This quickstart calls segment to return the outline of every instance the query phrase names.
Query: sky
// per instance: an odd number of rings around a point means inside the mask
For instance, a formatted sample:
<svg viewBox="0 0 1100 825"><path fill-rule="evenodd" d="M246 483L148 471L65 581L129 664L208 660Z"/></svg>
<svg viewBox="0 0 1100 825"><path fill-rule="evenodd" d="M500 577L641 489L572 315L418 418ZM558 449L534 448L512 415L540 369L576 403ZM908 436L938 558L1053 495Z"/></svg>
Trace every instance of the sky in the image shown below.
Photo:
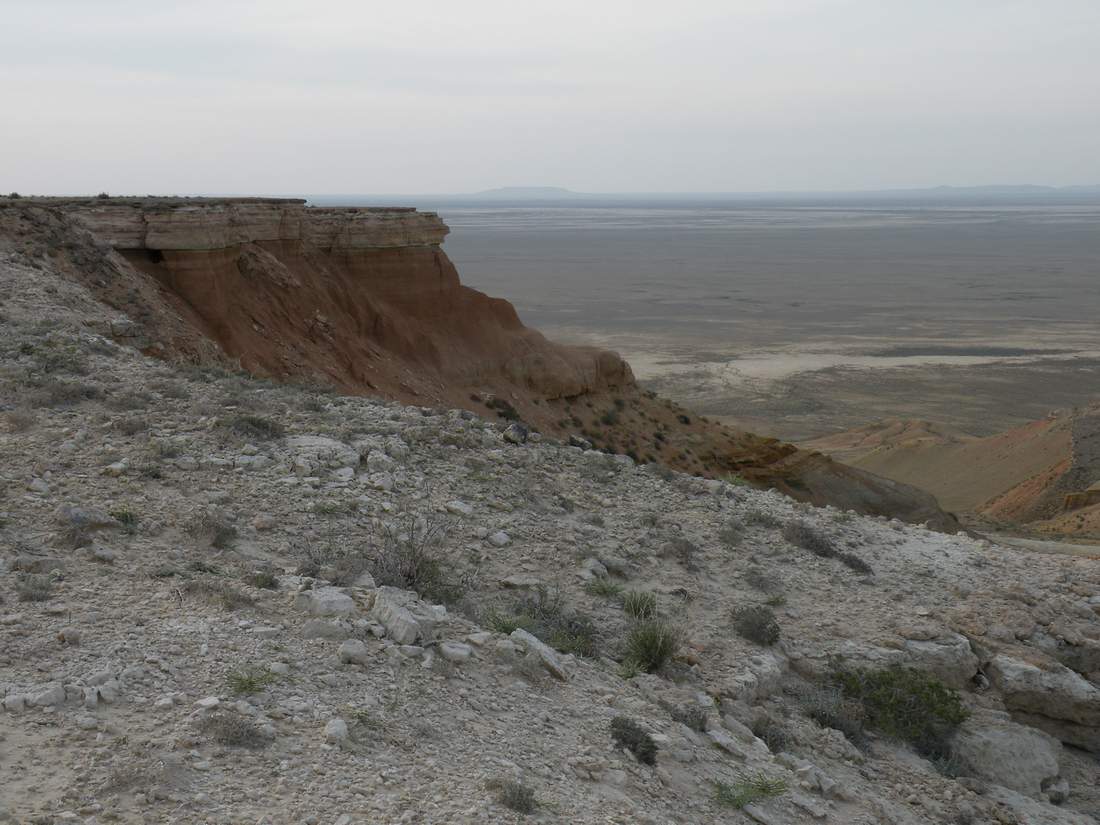
<svg viewBox="0 0 1100 825"><path fill-rule="evenodd" d="M945 185L1100 184L1100 0L516 0L186 0L0 0L0 192L49 193L187 194L462 193L502 186L560 186L587 192L716 192L848 190Z"/></svg>

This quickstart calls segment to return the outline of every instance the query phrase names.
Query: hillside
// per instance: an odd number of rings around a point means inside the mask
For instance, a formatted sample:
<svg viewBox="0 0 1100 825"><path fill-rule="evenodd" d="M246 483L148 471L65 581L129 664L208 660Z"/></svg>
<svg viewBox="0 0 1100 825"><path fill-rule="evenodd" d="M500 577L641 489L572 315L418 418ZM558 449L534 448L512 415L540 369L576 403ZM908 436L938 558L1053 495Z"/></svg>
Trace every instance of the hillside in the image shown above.
<svg viewBox="0 0 1100 825"><path fill-rule="evenodd" d="M632 460L530 437L461 409L408 406L147 357L103 334L119 317L47 258L0 255L0 492L0 822L333 823L629 822L634 823L1007 823L1087 825L1100 810L1095 758L1100 742L1100 570L1095 559L1019 555L989 543L829 508L815 509L774 493L637 465ZM943 696L892 734L870 700L851 698L831 678L836 669L873 678L931 679ZM960 727L952 703L955 695L970 714Z"/></svg>
<svg viewBox="0 0 1100 825"><path fill-rule="evenodd" d="M1092 406L1058 411L1043 419L988 437L974 437L922 421L889 421L805 442L803 448L820 450L843 462L932 492L947 510L972 514L995 523L1026 526L1041 533L1100 535L1100 495L1094 489L1100 478L1100 406Z"/></svg>
<svg viewBox="0 0 1100 825"><path fill-rule="evenodd" d="M952 530L958 526L927 493L840 464L782 442L723 427L638 387L628 366L615 352L557 345L522 324L511 304L464 286L440 245L449 230L435 214L400 208L316 208L294 200L119 198L0 200L0 245L25 256L37 267L45 258L63 275L84 285L96 300L123 314L101 330L151 355L190 363L240 367L253 374L419 404L460 408L521 421L547 435L578 439L604 450L714 478L730 474L816 504L830 504Z"/></svg>

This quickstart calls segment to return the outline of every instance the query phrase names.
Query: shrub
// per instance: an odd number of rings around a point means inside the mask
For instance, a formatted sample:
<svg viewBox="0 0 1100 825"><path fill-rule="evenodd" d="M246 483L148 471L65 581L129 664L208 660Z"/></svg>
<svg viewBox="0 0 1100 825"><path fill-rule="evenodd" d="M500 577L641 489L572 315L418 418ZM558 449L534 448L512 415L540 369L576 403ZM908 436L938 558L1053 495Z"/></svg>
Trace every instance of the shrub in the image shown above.
<svg viewBox="0 0 1100 825"><path fill-rule="evenodd" d="M840 561L848 567L858 573L868 575L873 574L873 569L867 562L852 553L844 552L839 552L836 557Z"/></svg>
<svg viewBox="0 0 1100 825"><path fill-rule="evenodd" d="M118 522L123 532L127 534L132 535L137 532L138 516L132 511L124 509L120 509L110 511L110 516Z"/></svg>
<svg viewBox="0 0 1100 825"><path fill-rule="evenodd" d="M607 598L613 598L617 597L623 592L623 586L608 579L597 579L590 580L585 586L585 590L592 595Z"/></svg>
<svg viewBox="0 0 1100 825"><path fill-rule="evenodd" d="M216 549L226 549L230 547L237 536L237 530L226 518L223 514L213 511L201 511L194 515L191 521L185 527L185 532L201 545Z"/></svg>
<svg viewBox="0 0 1100 825"><path fill-rule="evenodd" d="M267 670L255 667L249 667L230 672L227 677L227 683L231 692L237 695L249 695L258 692L268 685L275 681L275 675Z"/></svg>
<svg viewBox="0 0 1100 825"><path fill-rule="evenodd" d="M685 538L679 537L665 544L660 553L662 557L673 558L689 571L695 571L700 568L694 559L699 552L699 547Z"/></svg>
<svg viewBox="0 0 1100 825"><path fill-rule="evenodd" d="M743 523L736 519L730 519L719 531L718 535L721 542L728 548L733 548L738 546L744 537L745 528Z"/></svg>
<svg viewBox="0 0 1100 825"><path fill-rule="evenodd" d="M755 566L745 572L744 577L745 582L751 586L765 593L776 593L782 591L782 585L778 578L763 571Z"/></svg>
<svg viewBox="0 0 1100 825"><path fill-rule="evenodd" d="M866 718L864 710L859 703L846 697L842 691L834 686L825 686L813 690L803 696L801 702L803 709L807 716L821 726L838 730L853 744L861 747L864 742L864 729Z"/></svg>
<svg viewBox="0 0 1100 825"><path fill-rule="evenodd" d="M801 521L792 521L785 526L782 532L783 538L790 543L807 550L816 555L824 557L834 557L837 553L836 547L829 538L805 522Z"/></svg>
<svg viewBox="0 0 1100 825"><path fill-rule="evenodd" d="M793 521L786 526L783 531L783 537L790 543L810 551L816 555L827 558L835 558L851 569L862 574L870 574L874 571L866 562L851 553L839 551L832 540L811 526L801 521Z"/></svg>
<svg viewBox="0 0 1100 825"><path fill-rule="evenodd" d="M657 603L655 593L642 591L629 591L622 595L622 607L625 613L636 619L651 619L657 616Z"/></svg>
<svg viewBox="0 0 1100 825"><path fill-rule="evenodd" d="M776 529L782 526L783 522L780 518L765 510L757 508L753 508L745 513L744 517L744 521L746 525L763 527L771 529Z"/></svg>
<svg viewBox="0 0 1100 825"><path fill-rule="evenodd" d="M740 777L736 783L731 784L716 782L715 800L719 805L739 809L759 801L780 796L788 790L787 782L780 778L769 778L766 774L759 773Z"/></svg>
<svg viewBox="0 0 1100 825"><path fill-rule="evenodd" d="M336 565L343 579L352 579L364 570L368 569L377 584L415 591L424 599L451 605L459 602L465 594L466 586L460 578L449 576L433 548L444 540L449 525L444 521L408 516L402 524L387 524L372 536L370 549L365 557L346 556L337 560Z"/></svg>
<svg viewBox="0 0 1100 825"><path fill-rule="evenodd" d="M626 639L624 661L638 670L654 673L663 668L672 658L680 647L681 635L678 629L663 620L650 619L639 622L632 627Z"/></svg>
<svg viewBox="0 0 1100 825"><path fill-rule="evenodd" d="M740 636L761 646L770 646L778 642L781 634L780 628L773 612L769 607L762 605L746 606L733 610L733 622L734 628Z"/></svg>
<svg viewBox="0 0 1100 825"><path fill-rule="evenodd" d="M238 435L249 440L271 441L280 438L285 434L284 428L279 422L256 415L245 414L236 416L229 421L226 425L229 429Z"/></svg>
<svg viewBox="0 0 1100 825"><path fill-rule="evenodd" d="M278 578L271 570L256 570L247 577L246 582L252 586L262 589L277 590L279 586Z"/></svg>
<svg viewBox="0 0 1100 825"><path fill-rule="evenodd" d="M26 602L40 602L47 601L52 594L53 583L49 575L33 574L21 575L16 584L16 590L19 601Z"/></svg>
<svg viewBox="0 0 1100 825"><path fill-rule="evenodd" d="M642 763L648 765L655 765L658 747L652 737L637 723L623 716L616 716L611 720L610 729L612 738L618 745L627 749Z"/></svg>
<svg viewBox="0 0 1100 825"><path fill-rule="evenodd" d="M751 729L754 735L763 741L772 753L779 753L790 749L793 739L789 729L784 723L769 714L765 713L758 716L753 722Z"/></svg>
<svg viewBox="0 0 1100 825"><path fill-rule="evenodd" d="M254 749L260 748L267 744L267 740L259 726L250 719L236 714L224 713L215 713L200 722L199 729L213 740L219 744L235 747Z"/></svg>
<svg viewBox="0 0 1100 825"><path fill-rule="evenodd" d="M670 708L669 712L672 719L685 725L695 731L702 732L707 729L708 719L708 714L706 709L696 704L686 704L684 705L676 705Z"/></svg>
<svg viewBox="0 0 1100 825"><path fill-rule="evenodd" d="M538 802L532 789L515 780L506 779L490 782L490 788L495 790L498 802L508 808L518 813L526 815L534 813L538 807Z"/></svg>
<svg viewBox="0 0 1100 825"><path fill-rule="evenodd" d="M923 755L942 759L950 755L949 738L968 715L958 692L927 673L911 668L892 666L876 670L838 670L831 677L847 697L859 703L864 710L869 726L889 736L907 742Z"/></svg>
<svg viewBox="0 0 1100 825"><path fill-rule="evenodd" d="M215 580L203 579L194 579L187 582L183 589L184 593L197 596L207 601L218 604L228 610L235 610L240 608L253 606L255 602L252 597L224 582Z"/></svg>
<svg viewBox="0 0 1100 825"><path fill-rule="evenodd" d="M560 651L593 658L598 652L598 634L594 622L588 617L567 608L561 593L543 588L539 589L518 599L510 610L491 609L483 616L482 623L498 632L510 633L516 629L523 629Z"/></svg>

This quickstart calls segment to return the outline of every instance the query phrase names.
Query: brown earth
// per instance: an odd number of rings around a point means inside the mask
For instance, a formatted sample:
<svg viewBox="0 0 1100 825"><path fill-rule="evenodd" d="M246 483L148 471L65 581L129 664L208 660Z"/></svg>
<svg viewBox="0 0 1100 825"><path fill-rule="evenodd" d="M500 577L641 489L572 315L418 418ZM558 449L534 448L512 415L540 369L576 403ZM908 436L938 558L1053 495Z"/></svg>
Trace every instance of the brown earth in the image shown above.
<svg viewBox="0 0 1100 825"><path fill-rule="evenodd" d="M802 446L819 450L851 465L931 491L947 509L998 525L1026 525L1034 531L1063 534L1100 534L1100 495L1089 489L1100 477L1100 406L1057 411L1046 418L987 437L977 437L923 421L888 421L806 442Z"/></svg>
<svg viewBox="0 0 1100 825"><path fill-rule="evenodd" d="M553 438L581 435L598 448L710 477L734 473L755 484L773 487L801 500L952 529L958 526L927 493L780 441L732 429L700 417L637 386L627 363L607 350L557 345L522 324L511 304L461 285L455 268L439 244L447 230L435 215L406 209L311 209L296 201L225 201L121 199L61 202L37 199L10 202L0 210L0 242L34 260L47 255L58 268L90 289L97 299L126 315L107 332L159 357L209 365L230 361L252 374L334 387L346 393L375 395L424 406L455 407L520 419Z"/></svg>

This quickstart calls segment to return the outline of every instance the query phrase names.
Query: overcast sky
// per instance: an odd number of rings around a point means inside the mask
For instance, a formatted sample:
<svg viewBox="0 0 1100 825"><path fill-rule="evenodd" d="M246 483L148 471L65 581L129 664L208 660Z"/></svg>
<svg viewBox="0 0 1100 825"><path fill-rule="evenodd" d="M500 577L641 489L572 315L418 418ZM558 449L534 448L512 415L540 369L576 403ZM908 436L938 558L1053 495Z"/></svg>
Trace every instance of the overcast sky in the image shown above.
<svg viewBox="0 0 1100 825"><path fill-rule="evenodd" d="M507 185L555 185L594 192L812 190L1004 183L1100 183L1100 0L456 0L0 0L0 189L37 193L423 193L466 192Z"/></svg>

